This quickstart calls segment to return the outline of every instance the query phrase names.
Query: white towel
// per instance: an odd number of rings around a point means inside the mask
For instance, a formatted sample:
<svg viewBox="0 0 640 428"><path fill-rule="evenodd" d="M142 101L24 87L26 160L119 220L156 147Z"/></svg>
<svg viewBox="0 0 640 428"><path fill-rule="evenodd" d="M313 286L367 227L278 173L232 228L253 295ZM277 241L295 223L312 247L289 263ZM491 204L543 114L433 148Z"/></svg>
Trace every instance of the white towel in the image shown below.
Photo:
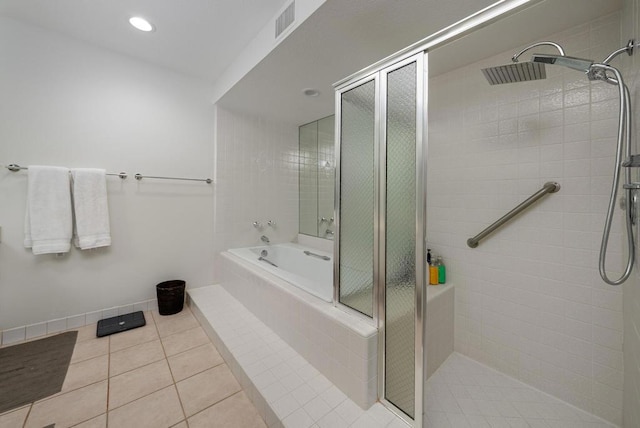
<svg viewBox="0 0 640 428"><path fill-rule="evenodd" d="M75 220L74 245L83 250L107 246L111 245L111 241L106 183L105 170L88 168L72 169L73 183L73 197Z"/></svg>
<svg viewBox="0 0 640 428"><path fill-rule="evenodd" d="M72 232L72 216L69 175L69 169L61 167L37 166L28 166L28 185L27 206L25 218L25 235L24 246L32 249L34 255L56 253L64 253L69 251Z"/></svg>

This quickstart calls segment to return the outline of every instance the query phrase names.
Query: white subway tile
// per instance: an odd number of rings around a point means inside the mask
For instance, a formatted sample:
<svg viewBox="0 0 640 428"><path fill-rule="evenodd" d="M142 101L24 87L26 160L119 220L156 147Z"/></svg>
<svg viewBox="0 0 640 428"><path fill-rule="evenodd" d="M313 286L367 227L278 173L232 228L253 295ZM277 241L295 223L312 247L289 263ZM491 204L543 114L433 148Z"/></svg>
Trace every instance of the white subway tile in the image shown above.
<svg viewBox="0 0 640 428"><path fill-rule="evenodd" d="M24 327L12 328L14 329L3 330L2 335L2 346L20 342L26 340L26 328Z"/></svg>
<svg viewBox="0 0 640 428"><path fill-rule="evenodd" d="M52 320L47 322L47 334L55 333L63 331L67 329L67 319L65 318L60 318L62 319L58 319Z"/></svg>
<svg viewBox="0 0 640 428"><path fill-rule="evenodd" d="M43 336L47 334L47 324L48 323L44 322L43 323L39 323L26 326L26 334L25 339L29 340L36 337Z"/></svg>

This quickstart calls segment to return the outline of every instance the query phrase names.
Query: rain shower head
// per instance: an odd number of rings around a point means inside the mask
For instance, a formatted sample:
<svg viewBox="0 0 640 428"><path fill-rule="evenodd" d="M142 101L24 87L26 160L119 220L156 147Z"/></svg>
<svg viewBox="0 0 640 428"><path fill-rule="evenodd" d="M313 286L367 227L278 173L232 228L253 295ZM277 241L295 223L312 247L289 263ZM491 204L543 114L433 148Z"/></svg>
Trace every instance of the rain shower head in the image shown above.
<svg viewBox="0 0 640 428"><path fill-rule="evenodd" d="M546 73L544 63L522 62L515 62L511 64L481 69L485 77L491 85L537 80L546 78Z"/></svg>
<svg viewBox="0 0 640 428"><path fill-rule="evenodd" d="M545 61L531 62L525 62L521 63L517 60L523 53L532 48L545 45L555 47L561 55L565 55L562 47L556 43L549 41L542 41L526 47L512 57L512 64L482 69L483 74L491 85L520 82L543 79L546 79Z"/></svg>
<svg viewBox="0 0 640 428"><path fill-rule="evenodd" d="M586 73L589 73L594 62L591 60L567 56L539 54L532 54L532 62L538 64L549 64L560 65L579 71Z"/></svg>

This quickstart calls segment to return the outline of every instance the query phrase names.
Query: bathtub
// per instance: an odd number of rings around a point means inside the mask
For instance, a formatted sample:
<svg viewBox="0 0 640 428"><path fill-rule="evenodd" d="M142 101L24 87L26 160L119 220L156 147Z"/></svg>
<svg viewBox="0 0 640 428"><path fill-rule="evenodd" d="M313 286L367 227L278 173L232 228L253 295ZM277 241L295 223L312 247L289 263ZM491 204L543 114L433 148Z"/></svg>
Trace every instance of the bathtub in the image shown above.
<svg viewBox="0 0 640 428"><path fill-rule="evenodd" d="M367 409L377 401L377 376L378 330L371 322L335 307L332 302L333 290L333 261L329 253L292 243L246 248L231 249L221 254L221 283L223 287L362 408ZM429 377L453 350L453 285L426 286L427 302L427 372ZM317 257L305 255L303 251L310 251L318 255L331 258L327 261ZM267 250L266 261L258 259L263 250Z"/></svg>
<svg viewBox="0 0 640 428"><path fill-rule="evenodd" d="M326 302L333 302L333 259L332 254L291 243L281 244L247 248L231 249L230 253L236 255L265 270L299 287ZM265 255L261 259L261 253Z"/></svg>

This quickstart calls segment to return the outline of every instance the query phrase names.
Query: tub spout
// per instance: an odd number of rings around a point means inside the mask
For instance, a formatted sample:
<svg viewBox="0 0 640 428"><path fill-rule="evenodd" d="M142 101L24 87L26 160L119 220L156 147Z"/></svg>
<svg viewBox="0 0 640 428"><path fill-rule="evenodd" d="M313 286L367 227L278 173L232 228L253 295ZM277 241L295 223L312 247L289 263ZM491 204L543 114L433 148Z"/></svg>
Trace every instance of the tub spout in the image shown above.
<svg viewBox="0 0 640 428"><path fill-rule="evenodd" d="M262 234L261 239L264 243L270 243L270 241L268 237L264 235L263 236Z"/></svg>

